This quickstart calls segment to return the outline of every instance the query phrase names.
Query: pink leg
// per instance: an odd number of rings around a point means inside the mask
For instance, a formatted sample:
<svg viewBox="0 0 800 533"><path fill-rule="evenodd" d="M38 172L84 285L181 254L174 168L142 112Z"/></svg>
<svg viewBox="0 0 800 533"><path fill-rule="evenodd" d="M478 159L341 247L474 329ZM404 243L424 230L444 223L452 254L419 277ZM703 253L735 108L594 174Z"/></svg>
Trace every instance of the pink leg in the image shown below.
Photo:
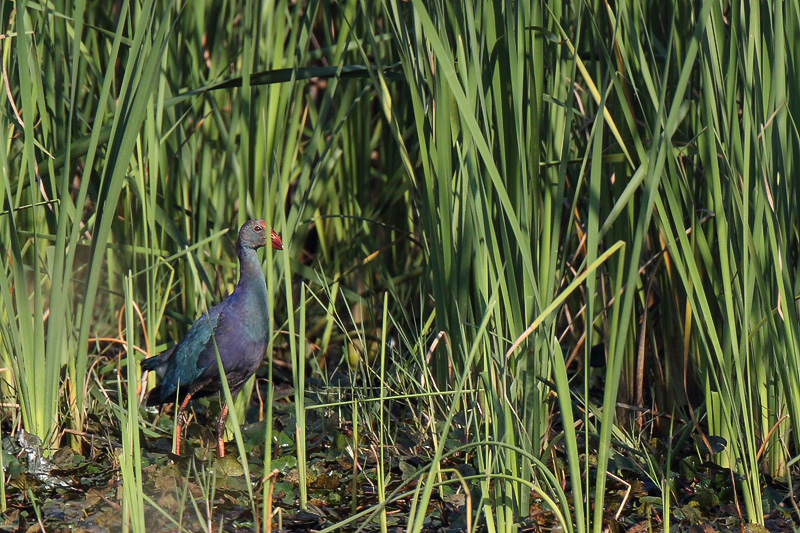
<svg viewBox="0 0 800 533"><path fill-rule="evenodd" d="M177 422L175 440L175 450L176 455L180 456L181 440L182 431L184 422L184 413L187 406L190 400L191 400L192 394L187 394L183 401L180 405L178 410L176 414L177 418Z"/></svg>
<svg viewBox="0 0 800 533"><path fill-rule="evenodd" d="M227 404L225 404L222 409L217 423L218 453L218 457L223 458L225 455L224 437L225 423L228 415L229 409Z"/></svg>

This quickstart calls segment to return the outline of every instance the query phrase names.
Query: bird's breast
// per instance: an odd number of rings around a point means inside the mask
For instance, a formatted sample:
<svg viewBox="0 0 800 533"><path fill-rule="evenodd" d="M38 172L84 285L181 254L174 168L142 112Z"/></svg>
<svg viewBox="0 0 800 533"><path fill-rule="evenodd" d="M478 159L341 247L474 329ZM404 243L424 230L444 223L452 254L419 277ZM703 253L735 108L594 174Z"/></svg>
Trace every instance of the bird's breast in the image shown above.
<svg viewBox="0 0 800 533"><path fill-rule="evenodd" d="M270 327L269 312L266 291L265 289L262 294L255 292L248 293L239 318L244 331L251 340L268 339Z"/></svg>

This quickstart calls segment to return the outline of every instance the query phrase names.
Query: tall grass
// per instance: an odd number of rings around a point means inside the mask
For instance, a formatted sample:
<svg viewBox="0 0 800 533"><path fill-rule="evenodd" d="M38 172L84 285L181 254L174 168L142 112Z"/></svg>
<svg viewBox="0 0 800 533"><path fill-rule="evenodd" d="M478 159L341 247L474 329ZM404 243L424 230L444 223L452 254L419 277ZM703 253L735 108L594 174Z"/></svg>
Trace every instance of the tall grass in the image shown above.
<svg viewBox="0 0 800 533"><path fill-rule="evenodd" d="M716 3L668 7L664 4L515 4L391 2L387 7L410 87L419 139L419 167L407 169L417 179L422 224L426 232L438 326L452 336L457 360L466 362L473 346L482 344L487 363L461 366L482 376L493 401L484 420L486 435L509 448L486 450L486 475L511 476L512 482L495 483L495 497L487 495L486 520L505 530L512 515L525 514L528 493L521 481L532 478L534 468L513 446L537 455L548 449L549 380L553 371L562 410L571 395L556 338L582 343L586 361L593 346L603 342L607 359L604 398L599 406L586 405L582 428L598 437L596 478L586 464L578 477L580 453L593 454L588 437L580 451L567 412L562 420L575 500L575 527L600 529L604 514L605 472L616 442L634 445L644 427L635 412L615 409L616 401L652 409L657 416L682 411L700 433L726 437L727 446L719 460L739 476L742 515L754 522L762 521L759 471L786 463L779 435L786 436L788 399L794 395L795 371L780 377L774 369L798 367L784 357L796 352L793 332L798 322L783 264L795 264L776 202L775 176L783 195L793 184L783 169L791 166L797 130L789 131L789 87L795 63L784 56L795 31L783 22L798 15L797 6L732 6L728 14ZM561 317L542 313L570 281L616 242L627 243L624 258L590 275L580 298L570 298ZM489 338L468 325L495 299L498 303ZM764 340L782 338L773 363L761 357ZM590 403L587 371L576 400ZM594 500L582 498L581 484L593 485ZM757 108L739 116L739 101ZM765 147L768 155L753 154L751 146ZM765 265L775 266L768 282ZM741 246L730 236L741 232ZM647 406L647 388L654 390Z"/></svg>
<svg viewBox="0 0 800 533"><path fill-rule="evenodd" d="M474 490L472 523L507 532L540 501L549 506L571 532L602 529L607 469L625 447L637 450L664 496L660 515L669 523L675 434L695 435L737 482L736 503L746 521L763 522L762 475L784 476L798 443L790 422L800 414L797 287L796 157L800 153L797 34L800 9L797 3L478 2L240 1L197 4L127 0L99 5L79 1L21 2L0 4L3 39L0 146L4 201L0 218L0 354L5 412L51 446L61 445L62 428L83 431L101 375L89 364L116 339L151 355L179 339L203 308L231 291L235 280L231 231L248 218L264 218L280 230L287 248L276 262L268 250L264 262L277 334L269 353L287 346L294 365L298 424L303 421L306 347L353 356L356 399L380 390L380 399L354 411L380 428L366 437L388 446L395 431L383 407L402 397L442 423L420 426L434 445L409 517L409 530L420 531L434 488L449 484ZM465 456L479 470L476 479L452 480L446 474L454 426L466 427ZM592 354L603 353L603 394L594 394L588 365ZM665 439L668 459L651 456L644 442L653 436ZM238 399L237 420L244 420L252 385ZM381 509L406 492L381 490ZM119 331L117 316L127 306L125 332ZM125 475L137 480L135 465L125 465ZM389 339L394 367L385 366ZM130 316L135 301L143 318ZM137 419L119 411L125 425ZM131 271L127 293L121 281Z"/></svg>

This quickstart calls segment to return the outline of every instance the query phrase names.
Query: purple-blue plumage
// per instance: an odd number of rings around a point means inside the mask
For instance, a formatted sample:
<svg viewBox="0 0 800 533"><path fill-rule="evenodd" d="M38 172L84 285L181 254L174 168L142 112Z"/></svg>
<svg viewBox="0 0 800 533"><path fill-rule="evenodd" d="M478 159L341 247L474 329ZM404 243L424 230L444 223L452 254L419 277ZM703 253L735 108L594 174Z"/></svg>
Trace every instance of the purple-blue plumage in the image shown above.
<svg viewBox="0 0 800 533"><path fill-rule="evenodd" d="M256 250L267 243L267 228L264 220L249 220L240 229L237 245L237 253L240 265L240 279L233 293L198 319L178 345L159 355L142 361L141 369L155 371L161 378L160 384L150 394L147 404L154 405L176 402L179 406L177 414L178 422L176 433L176 454L180 455L180 443L183 413L190 399L219 392L222 388L216 354L218 350L232 396L237 394L246 381L256 372L265 354L268 345L270 330L267 289ZM228 408L227 403L223 408L217 425L219 457L224 456L224 443L222 439ZM283 248L280 237L272 230L271 235L271 246L279 250Z"/></svg>

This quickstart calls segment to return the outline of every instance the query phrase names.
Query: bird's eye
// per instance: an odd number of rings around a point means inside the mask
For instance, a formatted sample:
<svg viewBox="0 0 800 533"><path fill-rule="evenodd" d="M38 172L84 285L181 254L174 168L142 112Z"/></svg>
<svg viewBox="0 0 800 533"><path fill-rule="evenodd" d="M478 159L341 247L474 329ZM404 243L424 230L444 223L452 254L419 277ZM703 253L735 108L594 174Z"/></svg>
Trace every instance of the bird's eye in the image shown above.
<svg viewBox="0 0 800 533"><path fill-rule="evenodd" d="M255 226L254 229L256 232L260 232L264 230L263 229L261 226Z"/></svg>

